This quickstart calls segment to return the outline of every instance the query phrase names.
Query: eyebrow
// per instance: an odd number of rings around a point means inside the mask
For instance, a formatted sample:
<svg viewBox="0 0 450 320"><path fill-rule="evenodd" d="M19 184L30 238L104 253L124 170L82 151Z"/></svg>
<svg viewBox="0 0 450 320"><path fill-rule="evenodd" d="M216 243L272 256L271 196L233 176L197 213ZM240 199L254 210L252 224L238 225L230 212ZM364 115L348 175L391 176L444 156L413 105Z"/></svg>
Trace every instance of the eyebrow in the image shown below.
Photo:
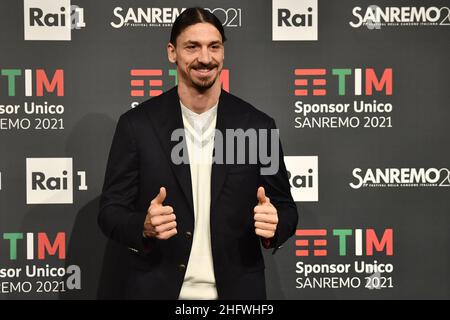
<svg viewBox="0 0 450 320"><path fill-rule="evenodd" d="M184 41L183 45L187 45L191 44L196 45L201 45L200 42L196 41L189 40L185 42ZM218 40L214 41L213 41L207 45L213 45L218 44L222 45L222 42Z"/></svg>

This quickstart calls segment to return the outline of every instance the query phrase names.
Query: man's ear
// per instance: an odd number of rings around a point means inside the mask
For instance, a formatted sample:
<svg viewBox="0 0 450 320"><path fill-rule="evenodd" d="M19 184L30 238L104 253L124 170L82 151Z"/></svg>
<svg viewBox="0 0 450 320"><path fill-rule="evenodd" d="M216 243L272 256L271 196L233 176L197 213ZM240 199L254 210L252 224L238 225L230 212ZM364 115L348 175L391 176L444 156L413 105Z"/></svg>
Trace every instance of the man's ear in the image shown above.
<svg viewBox="0 0 450 320"><path fill-rule="evenodd" d="M168 43L167 47L167 51L168 59L171 63L176 63L176 51L175 47L172 43Z"/></svg>

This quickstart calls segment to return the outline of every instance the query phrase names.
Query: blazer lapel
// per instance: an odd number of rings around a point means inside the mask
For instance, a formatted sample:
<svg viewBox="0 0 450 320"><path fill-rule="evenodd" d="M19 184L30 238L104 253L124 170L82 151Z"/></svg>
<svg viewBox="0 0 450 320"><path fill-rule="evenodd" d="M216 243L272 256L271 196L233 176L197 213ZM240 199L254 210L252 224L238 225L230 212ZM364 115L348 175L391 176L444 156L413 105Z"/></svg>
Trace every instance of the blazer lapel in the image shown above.
<svg viewBox="0 0 450 320"><path fill-rule="evenodd" d="M184 129L180 105L176 86L160 97L162 100L158 107L154 112L148 113L149 117L155 128L156 133L159 139L174 174L178 181L180 187L183 192L193 214L194 213L190 167L189 163L182 163L177 165L172 161L171 156L172 151L175 146L181 143L183 144L183 150L187 151L186 138L184 134L184 130L182 132L182 141L178 140L174 141L171 140L172 134L176 129ZM186 153L185 157L189 157Z"/></svg>

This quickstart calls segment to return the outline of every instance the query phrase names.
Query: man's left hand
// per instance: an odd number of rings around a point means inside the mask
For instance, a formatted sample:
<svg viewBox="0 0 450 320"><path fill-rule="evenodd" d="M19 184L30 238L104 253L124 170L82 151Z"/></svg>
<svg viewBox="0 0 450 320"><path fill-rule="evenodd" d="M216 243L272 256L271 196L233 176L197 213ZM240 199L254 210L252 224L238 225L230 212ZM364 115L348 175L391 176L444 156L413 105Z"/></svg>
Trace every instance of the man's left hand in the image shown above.
<svg viewBox="0 0 450 320"><path fill-rule="evenodd" d="M278 216L276 208L270 203L270 199L265 195L265 191L263 187L258 187L257 194L258 204L254 207L255 232L257 235L262 237L266 239L270 239L274 237L278 222Z"/></svg>

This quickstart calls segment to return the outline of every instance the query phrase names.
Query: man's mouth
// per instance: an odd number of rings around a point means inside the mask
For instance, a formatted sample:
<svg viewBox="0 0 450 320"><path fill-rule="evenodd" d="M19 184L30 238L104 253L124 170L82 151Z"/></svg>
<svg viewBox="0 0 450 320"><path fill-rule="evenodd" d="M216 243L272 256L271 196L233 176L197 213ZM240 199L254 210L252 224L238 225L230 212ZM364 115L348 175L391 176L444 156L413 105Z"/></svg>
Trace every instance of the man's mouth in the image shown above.
<svg viewBox="0 0 450 320"><path fill-rule="evenodd" d="M199 66L197 67L193 67L193 71L194 70L198 73L202 75L206 75L210 73L210 72L216 68L216 66L204 67L206 66Z"/></svg>
<svg viewBox="0 0 450 320"><path fill-rule="evenodd" d="M213 69L211 68L212 69L206 68L196 68L195 70L198 72L203 73L207 73Z"/></svg>

